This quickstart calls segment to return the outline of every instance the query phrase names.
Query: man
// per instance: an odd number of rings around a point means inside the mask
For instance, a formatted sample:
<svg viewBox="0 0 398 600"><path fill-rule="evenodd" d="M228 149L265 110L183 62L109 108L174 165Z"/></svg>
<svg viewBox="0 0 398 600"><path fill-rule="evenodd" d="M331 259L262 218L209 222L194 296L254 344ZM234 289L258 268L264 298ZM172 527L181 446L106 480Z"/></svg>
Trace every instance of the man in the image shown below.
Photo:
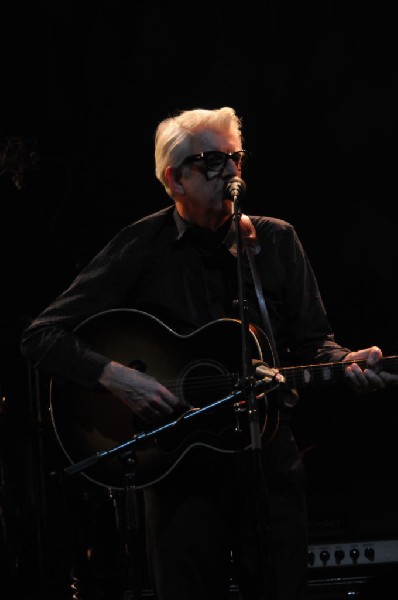
<svg viewBox="0 0 398 600"><path fill-rule="evenodd" d="M198 331L210 337L197 356L212 355L205 365L216 363L215 371L223 372L222 359L214 361L212 349L217 342L210 325L242 323L241 314L261 330L267 327L248 258L253 255L272 328L269 337L274 338L279 365L348 362L343 374L356 391L364 393L398 383L398 376L378 368L383 352L376 346L353 352L335 342L311 267L292 224L274 218L243 215L240 222L231 191L231 182L240 183L244 158L241 122L232 107L213 110L191 109L161 122L156 130L155 145L156 175L175 204L124 228L83 270L70 287L35 319L24 333L21 346L24 356L37 368L73 382L88 390L104 389L130 410L139 423L155 428L185 414L191 403L185 389L160 380L143 361L126 364L82 337L78 328L90 318L114 309L134 309L151 322L152 317L177 339L190 345ZM263 436L259 471L250 445L231 452L198 442L188 444L163 476L158 474L143 487L148 565L157 600L220 600L228 598L231 570L244 600L301 600L306 596L307 525L303 467L289 425L292 403L278 400L278 419L271 436ZM245 294L243 313L239 301L239 277L237 254L239 239L237 223L241 224L244 247L242 270ZM239 429L252 412L238 404ZM225 340L225 351L236 350L239 362L242 344ZM189 427L198 429L192 410ZM194 388L194 400L204 396ZM217 417L217 409L209 417L212 423Z"/></svg>

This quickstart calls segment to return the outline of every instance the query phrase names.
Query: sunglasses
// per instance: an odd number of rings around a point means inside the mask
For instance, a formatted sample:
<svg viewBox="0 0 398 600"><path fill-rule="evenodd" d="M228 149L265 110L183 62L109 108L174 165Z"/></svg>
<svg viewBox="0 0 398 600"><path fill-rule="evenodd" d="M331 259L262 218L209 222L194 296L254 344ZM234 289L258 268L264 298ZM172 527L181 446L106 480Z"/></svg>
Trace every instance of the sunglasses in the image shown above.
<svg viewBox="0 0 398 600"><path fill-rule="evenodd" d="M180 166L200 161L204 162L206 177L210 174L216 175L221 173L226 167L228 160L233 160L236 166L241 170L247 154L245 150L241 150L236 152L226 153L219 151L209 151L194 155L190 155L183 160Z"/></svg>

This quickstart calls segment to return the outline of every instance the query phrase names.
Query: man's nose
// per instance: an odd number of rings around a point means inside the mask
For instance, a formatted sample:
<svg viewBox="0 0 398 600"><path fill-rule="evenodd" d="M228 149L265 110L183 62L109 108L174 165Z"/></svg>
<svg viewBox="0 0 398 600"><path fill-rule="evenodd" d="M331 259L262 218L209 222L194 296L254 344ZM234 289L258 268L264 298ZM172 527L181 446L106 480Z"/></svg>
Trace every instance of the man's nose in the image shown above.
<svg viewBox="0 0 398 600"><path fill-rule="evenodd" d="M239 174L239 169L232 157L229 157L224 168L224 173L234 176Z"/></svg>

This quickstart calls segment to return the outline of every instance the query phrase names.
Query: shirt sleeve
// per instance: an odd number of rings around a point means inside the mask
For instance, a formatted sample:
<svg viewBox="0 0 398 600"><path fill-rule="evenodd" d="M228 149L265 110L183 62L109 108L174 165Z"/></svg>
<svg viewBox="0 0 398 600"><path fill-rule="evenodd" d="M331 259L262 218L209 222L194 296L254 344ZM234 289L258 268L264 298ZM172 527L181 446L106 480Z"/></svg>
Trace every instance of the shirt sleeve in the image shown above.
<svg viewBox="0 0 398 600"><path fill-rule="evenodd" d="M90 317L112 308L123 306L126 296L137 282L147 257L147 246L145 236L141 237L133 225L123 230L112 239L104 249L97 254L77 276L70 286L39 314L23 332L21 339L21 353L34 367L47 372L54 376L63 377L89 388L93 388L98 385L98 379L105 366L112 358L97 352L79 336L78 327Z"/></svg>
<svg viewBox="0 0 398 600"><path fill-rule="evenodd" d="M278 348L283 362L297 365L304 364L341 361L351 351L337 342L331 327L312 266L294 227L285 221L272 219L265 223L259 223L261 234L261 254L257 259L265 293L268 297L271 317Z"/></svg>

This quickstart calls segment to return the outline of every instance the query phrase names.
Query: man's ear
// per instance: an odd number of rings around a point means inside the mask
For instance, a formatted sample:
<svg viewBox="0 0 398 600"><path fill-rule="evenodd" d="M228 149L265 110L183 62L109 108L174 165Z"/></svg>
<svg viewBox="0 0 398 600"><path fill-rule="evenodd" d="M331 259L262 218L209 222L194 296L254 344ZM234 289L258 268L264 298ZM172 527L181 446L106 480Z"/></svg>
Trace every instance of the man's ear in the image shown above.
<svg viewBox="0 0 398 600"><path fill-rule="evenodd" d="M165 177L173 196L175 194L180 195L184 194L184 188L181 182L181 174L180 170L172 167L168 166L165 171Z"/></svg>

